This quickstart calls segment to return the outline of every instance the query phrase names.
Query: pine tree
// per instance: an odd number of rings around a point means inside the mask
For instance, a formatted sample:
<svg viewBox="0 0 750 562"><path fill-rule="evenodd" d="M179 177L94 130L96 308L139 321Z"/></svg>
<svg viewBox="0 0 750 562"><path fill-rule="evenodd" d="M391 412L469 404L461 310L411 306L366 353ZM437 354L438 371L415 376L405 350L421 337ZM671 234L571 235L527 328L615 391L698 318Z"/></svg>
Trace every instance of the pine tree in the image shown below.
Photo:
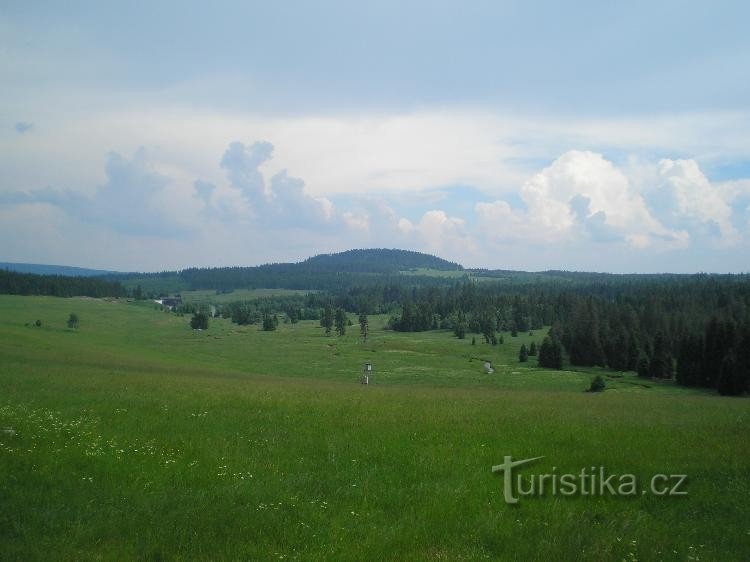
<svg viewBox="0 0 750 562"><path fill-rule="evenodd" d="M526 347L524 343L522 345L519 352L519 361L522 362L527 362L528 360L529 355Z"/></svg>
<svg viewBox="0 0 750 562"><path fill-rule="evenodd" d="M334 315L333 310L329 304L324 309L320 322L321 326L325 329L325 334L330 335L334 322Z"/></svg>
<svg viewBox="0 0 750 562"><path fill-rule="evenodd" d="M666 340L663 334L659 331L654 340L654 348L649 365L649 375L653 378L671 378L673 374L673 363L671 355L668 348Z"/></svg>
<svg viewBox="0 0 750 562"><path fill-rule="evenodd" d="M344 310L340 308L338 308L335 313L335 325L336 331L339 336L345 335L346 327L348 323L346 314Z"/></svg>
<svg viewBox="0 0 750 562"><path fill-rule="evenodd" d="M532 341L529 348L528 353L529 356L536 356L537 354L537 350L536 343Z"/></svg>
<svg viewBox="0 0 750 562"><path fill-rule="evenodd" d="M208 328L209 319L207 313L203 311L196 311L191 319L190 324L191 328L195 330L196 329L203 330Z"/></svg>
<svg viewBox="0 0 750 562"><path fill-rule="evenodd" d="M548 337L546 337L540 347L538 363L542 367L556 369L562 369L562 348L560 342L555 339Z"/></svg>
<svg viewBox="0 0 750 562"><path fill-rule="evenodd" d="M467 324L465 315L463 311L459 309L456 321L454 327L454 332L455 336L459 339L464 339L466 334Z"/></svg>
<svg viewBox="0 0 750 562"><path fill-rule="evenodd" d="M743 377L737 360L734 351L725 356L722 362L717 381L717 390L721 395L730 396L738 396L745 390Z"/></svg>
<svg viewBox="0 0 750 562"><path fill-rule="evenodd" d="M359 314L360 334L362 338L363 342L366 342L368 336L369 328L367 315L363 312Z"/></svg>
<svg viewBox="0 0 750 562"><path fill-rule="evenodd" d="M687 386L695 386L700 383L703 345L702 338L699 336L685 336L681 339L678 351L676 375L676 379L679 384Z"/></svg>
<svg viewBox="0 0 750 562"><path fill-rule="evenodd" d="M277 315L272 315L268 313L264 313L262 321L262 331L274 331L277 329L279 321Z"/></svg>
<svg viewBox="0 0 750 562"><path fill-rule="evenodd" d="M68 328L75 329L77 329L79 324L79 319L76 313L70 313L67 323Z"/></svg>

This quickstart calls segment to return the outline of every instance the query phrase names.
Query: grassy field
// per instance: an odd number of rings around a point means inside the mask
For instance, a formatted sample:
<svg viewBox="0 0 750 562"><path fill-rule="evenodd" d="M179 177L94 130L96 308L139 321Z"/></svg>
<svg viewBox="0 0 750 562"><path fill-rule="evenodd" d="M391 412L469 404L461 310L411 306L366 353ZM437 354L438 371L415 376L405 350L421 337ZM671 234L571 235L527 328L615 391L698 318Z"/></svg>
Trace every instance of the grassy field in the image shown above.
<svg viewBox="0 0 750 562"><path fill-rule="evenodd" d="M311 292L306 290L282 289L272 289L261 288L257 289L238 289L225 293L218 293L214 290L204 290L182 291L181 296L184 302L197 303L215 303L215 304L239 301L248 301L271 297L279 297L301 295L303 296Z"/></svg>
<svg viewBox="0 0 750 562"><path fill-rule="evenodd" d="M361 344L356 323L345 337L327 337L315 323L283 324L273 333L214 319L207 331L190 331L187 318L156 311L151 305L99 300L0 296L0 425L16 432L0 432L0 558L12 560L72 559L435 560L746 560L750 549L750 400L723 397L597 370L608 382L604 394L585 393L594 371L548 371L516 361L520 344L541 341L543 333L510 338L497 347L456 339L446 332L400 334L381 330L385 318L371 318L371 340ZM514 507L503 503L502 478L490 472L507 454L519 458L544 456L531 471L579 472L582 467L605 466L610 473L632 473L645 482L655 473L688 474L687 496L590 497L527 497ZM376 372L371 386L357 384L362 362L372 361ZM64 327L70 311L81 317L78 331ZM485 375L482 360L492 360L496 373Z"/></svg>

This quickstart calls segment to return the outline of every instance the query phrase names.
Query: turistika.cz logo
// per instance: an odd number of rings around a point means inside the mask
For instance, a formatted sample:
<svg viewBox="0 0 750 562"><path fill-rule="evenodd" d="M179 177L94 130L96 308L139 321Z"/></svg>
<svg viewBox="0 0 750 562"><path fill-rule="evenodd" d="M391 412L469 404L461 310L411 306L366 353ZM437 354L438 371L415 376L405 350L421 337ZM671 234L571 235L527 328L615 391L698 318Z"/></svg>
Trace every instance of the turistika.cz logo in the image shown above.
<svg viewBox="0 0 750 562"><path fill-rule="evenodd" d="M492 467L492 473L502 473L504 477L504 499L507 504L517 504L519 500L518 496L612 496L635 496L650 493L657 496L683 496L688 494L685 488L687 474L656 474L652 476L648 486L640 487L636 475L630 474L608 474L605 467L585 467L578 473L557 473L557 467L553 467L551 472L540 474L533 474L526 477L514 470L545 457L537 457L513 461L512 456L505 456L503 463Z"/></svg>

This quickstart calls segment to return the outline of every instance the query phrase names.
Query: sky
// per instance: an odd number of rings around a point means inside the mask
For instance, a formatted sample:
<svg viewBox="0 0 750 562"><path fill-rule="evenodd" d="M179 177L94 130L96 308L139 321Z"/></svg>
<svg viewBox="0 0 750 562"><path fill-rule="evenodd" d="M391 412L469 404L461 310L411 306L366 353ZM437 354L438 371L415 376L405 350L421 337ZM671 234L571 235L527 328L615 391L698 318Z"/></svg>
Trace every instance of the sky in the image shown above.
<svg viewBox="0 0 750 562"><path fill-rule="evenodd" d="M255 265L356 248L383 247L422 250L473 267L532 270L558 269L621 272L750 272L750 35L746 31L750 8L746 2L527 2L390 2L253 2L5 2L0 3L0 261L58 264L127 271L159 271L195 266Z"/></svg>

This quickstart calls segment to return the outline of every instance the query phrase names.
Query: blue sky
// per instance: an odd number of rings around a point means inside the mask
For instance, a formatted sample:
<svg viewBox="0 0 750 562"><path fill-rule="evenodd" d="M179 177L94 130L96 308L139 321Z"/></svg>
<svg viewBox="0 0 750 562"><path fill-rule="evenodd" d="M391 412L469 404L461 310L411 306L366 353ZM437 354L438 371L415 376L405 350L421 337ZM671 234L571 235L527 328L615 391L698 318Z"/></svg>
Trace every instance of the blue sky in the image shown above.
<svg viewBox="0 0 750 562"><path fill-rule="evenodd" d="M374 2L230 2L32 3L10 1L0 9L0 259L120 269L154 270L199 265L256 264L357 247L402 247L432 252L471 266L523 269L580 269L614 271L748 271L750 231L750 40L744 28L750 11L742 2Z"/></svg>

